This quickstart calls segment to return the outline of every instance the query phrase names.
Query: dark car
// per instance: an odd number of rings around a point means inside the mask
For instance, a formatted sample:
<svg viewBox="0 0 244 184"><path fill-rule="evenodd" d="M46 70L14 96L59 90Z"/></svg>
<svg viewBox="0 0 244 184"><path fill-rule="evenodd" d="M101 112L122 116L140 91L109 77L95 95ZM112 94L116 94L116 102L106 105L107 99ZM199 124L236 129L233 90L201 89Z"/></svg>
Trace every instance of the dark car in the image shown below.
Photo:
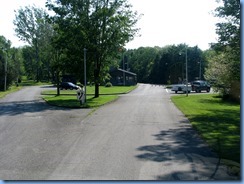
<svg viewBox="0 0 244 184"><path fill-rule="evenodd" d="M192 84L192 91L194 91L198 93L200 93L202 91L210 92L211 87L209 83L206 81L199 80L197 81L193 81Z"/></svg>
<svg viewBox="0 0 244 184"><path fill-rule="evenodd" d="M61 91L63 89L67 89L65 90L70 89L71 90L76 89L77 91L78 87L78 86L70 82L62 82L60 86Z"/></svg>

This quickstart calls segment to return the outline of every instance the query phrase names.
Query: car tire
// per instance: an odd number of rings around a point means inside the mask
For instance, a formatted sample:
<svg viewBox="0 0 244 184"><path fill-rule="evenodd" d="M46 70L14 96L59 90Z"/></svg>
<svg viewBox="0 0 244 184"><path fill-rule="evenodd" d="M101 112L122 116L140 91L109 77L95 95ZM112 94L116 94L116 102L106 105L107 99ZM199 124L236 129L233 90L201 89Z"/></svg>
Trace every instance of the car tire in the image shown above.
<svg viewBox="0 0 244 184"><path fill-rule="evenodd" d="M176 95L178 91L175 91L175 93Z"/></svg>

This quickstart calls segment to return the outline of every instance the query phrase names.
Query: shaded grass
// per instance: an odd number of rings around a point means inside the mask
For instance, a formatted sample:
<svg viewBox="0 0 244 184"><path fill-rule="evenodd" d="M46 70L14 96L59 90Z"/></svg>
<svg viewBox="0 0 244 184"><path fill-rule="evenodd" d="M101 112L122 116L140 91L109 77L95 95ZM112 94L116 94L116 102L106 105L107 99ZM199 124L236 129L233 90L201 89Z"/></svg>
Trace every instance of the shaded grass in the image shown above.
<svg viewBox="0 0 244 184"><path fill-rule="evenodd" d="M172 100L175 104L187 117L193 126L200 134L207 143L218 153L221 158L232 160L240 162L240 105L235 103L225 102L220 98L216 95L205 95L190 95L187 99L184 95L176 96L172 97Z"/></svg>

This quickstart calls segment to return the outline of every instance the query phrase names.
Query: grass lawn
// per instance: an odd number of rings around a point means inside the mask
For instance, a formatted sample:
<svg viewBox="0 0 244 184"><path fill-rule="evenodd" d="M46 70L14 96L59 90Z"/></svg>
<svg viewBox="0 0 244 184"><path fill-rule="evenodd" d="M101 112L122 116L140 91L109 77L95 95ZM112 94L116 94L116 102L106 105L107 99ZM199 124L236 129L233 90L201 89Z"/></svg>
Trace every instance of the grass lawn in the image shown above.
<svg viewBox="0 0 244 184"><path fill-rule="evenodd" d="M240 162L240 105L235 103L228 102L224 102L218 95L208 94L202 95L190 95L186 98L185 95L175 96L172 97L172 100L175 104L186 116L194 127L208 144L218 153L221 158L235 161Z"/></svg>
<svg viewBox="0 0 244 184"><path fill-rule="evenodd" d="M57 92L56 90L42 91L43 98L46 102L52 105L65 107L74 108L95 108L115 100L117 99L119 94L124 94L136 88L138 86L120 86L106 87L100 86L100 93L99 98L93 98L94 94L95 88L94 86L90 87L91 86L87 86L87 103L84 105L80 105L79 101L77 99L76 94L76 90L60 90L60 96L56 96Z"/></svg>

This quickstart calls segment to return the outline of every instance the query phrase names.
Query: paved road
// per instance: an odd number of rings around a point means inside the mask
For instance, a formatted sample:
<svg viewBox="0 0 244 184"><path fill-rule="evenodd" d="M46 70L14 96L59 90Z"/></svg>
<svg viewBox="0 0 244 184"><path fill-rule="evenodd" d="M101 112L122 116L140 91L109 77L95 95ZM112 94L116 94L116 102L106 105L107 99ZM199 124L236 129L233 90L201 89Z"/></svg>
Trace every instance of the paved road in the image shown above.
<svg viewBox="0 0 244 184"><path fill-rule="evenodd" d="M39 90L36 86L31 88L32 94L29 98L23 96L31 91L28 88L8 96L0 101L0 179L31 180L35 179L48 180L231 180L236 178L229 175L226 167L218 162L216 155L210 150L198 136L182 113L170 101L170 94L161 86L141 84L137 89L127 95L123 95L116 101L100 108L87 117L91 110L73 110L51 107L45 104L39 97Z"/></svg>

